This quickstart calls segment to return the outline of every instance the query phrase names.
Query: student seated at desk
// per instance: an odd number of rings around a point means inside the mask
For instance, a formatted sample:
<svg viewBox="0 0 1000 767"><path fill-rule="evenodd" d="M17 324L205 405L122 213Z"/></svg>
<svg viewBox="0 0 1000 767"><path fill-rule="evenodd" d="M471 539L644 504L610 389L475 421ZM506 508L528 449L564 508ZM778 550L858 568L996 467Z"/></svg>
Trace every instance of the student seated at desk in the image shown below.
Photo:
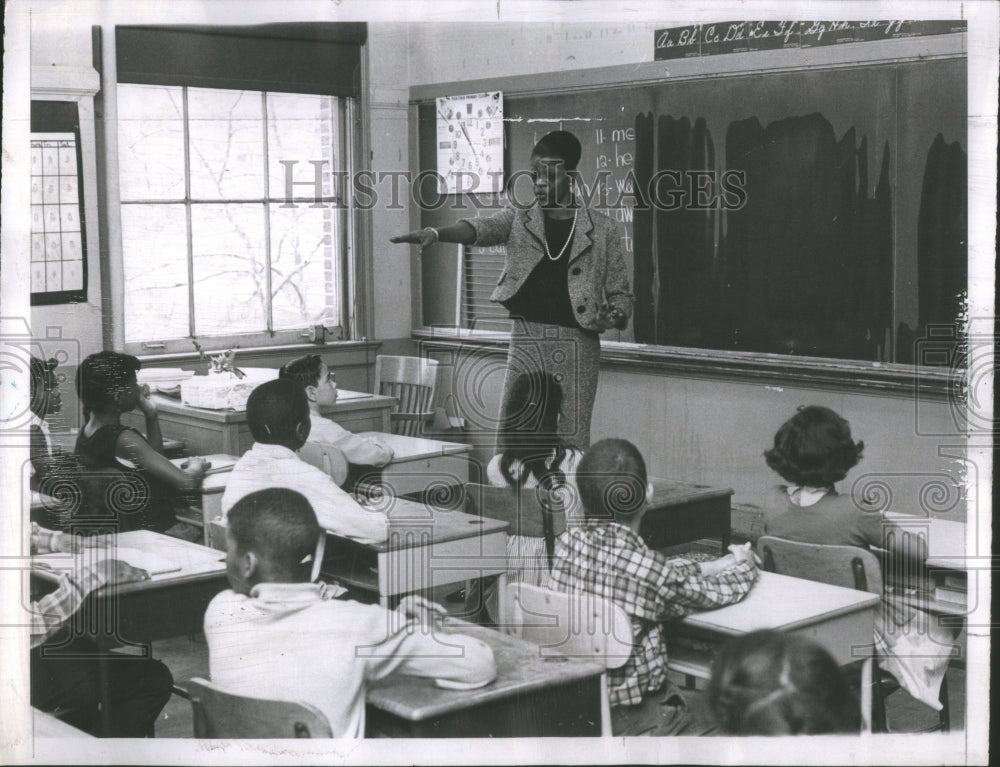
<svg viewBox="0 0 1000 767"><path fill-rule="evenodd" d="M227 533L227 574L232 588L216 595L204 615L211 681L230 693L313 704L325 714L336 738L365 737L365 683L396 673L436 679L441 686L476 687L490 683L497 673L491 648L475 638L452 633L443 641L433 634L431 623L445 609L416 596L404 597L396 611L346 600L331 599L325 584L309 582L318 541L323 532L307 499L297 492L282 488L259 491L244 497L230 509Z"/></svg>
<svg viewBox="0 0 1000 767"><path fill-rule="evenodd" d="M806 637L771 631L757 631L730 639L715 658L708 694L709 703L721 731L733 735L776 735L859 734L861 725L859 701L854 695L842 670L822 646Z"/></svg>
<svg viewBox="0 0 1000 767"><path fill-rule="evenodd" d="M808 543L887 548L894 557L927 558L924 546L915 546L913 551L907 550L913 537L875 511L866 511L857 507L850 495L840 496L834 486L861 460L864 442L853 442L849 423L831 409L819 406L803 407L780 427L774 438L774 446L764 453L767 465L790 484L774 487L765 504L764 524L767 535ZM875 643L882 667L889 671L911 695L937 711L942 707L938 699L941 682L946 672L955 636L927 614L904 604L900 600L884 596L875 623Z"/></svg>
<svg viewBox="0 0 1000 767"><path fill-rule="evenodd" d="M59 413L61 409L61 393L54 371L57 365L55 358L45 361L32 356L29 363L30 383L30 419L29 436L30 442L31 488L38 491L40 481L47 475L55 453L53 449L49 426L46 420L48 415Z"/></svg>
<svg viewBox="0 0 1000 767"><path fill-rule="evenodd" d="M149 495L145 508L128 517L121 515L118 522L128 524L128 530L136 527L154 530L191 541L199 540L202 533L192 526L176 521L173 507L181 502L180 494L194 492L200 488L207 466L202 458L189 458L184 469L179 469L165 457L156 404L147 385L138 385L136 374L142 363L134 356L111 351L103 351L87 356L76 372L76 387L87 419L77 438L75 453L82 467L119 469L126 472L143 472ZM137 408L145 415L146 436L121 424L121 415Z"/></svg>
<svg viewBox="0 0 1000 767"><path fill-rule="evenodd" d="M337 389L333 374L317 354L310 354L295 359L285 364L279 371L279 378L290 380L302 387L308 400L311 426L308 441L332 444L342 452L349 463L359 465L383 467L393 459L393 450L373 436L356 435L320 414L320 407L333 405L337 399Z"/></svg>
<svg viewBox="0 0 1000 767"><path fill-rule="evenodd" d="M488 483L493 486L510 488L514 494L526 489L540 488L545 491L555 491L562 498L565 514L570 515L576 512L576 494L573 477L583 452L565 443L557 432L563 399L562 388L551 373L535 371L518 375L510 389L497 436L497 453L488 463L486 471ZM547 537L507 534L508 583L524 582L537 586L546 586L549 579L549 563L554 551L554 536L550 525L545 527ZM497 617L496 583L492 582L483 590L483 599L492 620ZM466 601L467 608L478 608L477 581L473 581L472 589Z"/></svg>
<svg viewBox="0 0 1000 767"><path fill-rule="evenodd" d="M383 542L387 536L387 521L383 512L363 508L324 472L301 460L296 451L304 445L310 432L310 417L307 397L301 386L287 379L277 379L260 384L250 393L246 409L248 425L256 443L234 465L221 500L224 518L237 501L255 491L277 487L292 489L304 495L310 502L322 527L331 533L363 543Z"/></svg>
<svg viewBox="0 0 1000 767"><path fill-rule="evenodd" d="M58 588L30 605L31 625L30 680L32 705L46 712L65 712L63 720L95 736L103 735L99 704L101 700L101 674L95 642L85 637L67 637L61 630L90 592L107 583L124 583L149 579L148 574L119 560L99 559L91 565L85 561L68 574L61 575ZM166 666L157 660L108 652L105 669L111 706L109 735L113 737L146 737L152 735L155 721L171 695L173 679ZM74 552L84 547L107 545L105 539L98 537L79 539L32 524L31 553Z"/></svg>
<svg viewBox="0 0 1000 767"><path fill-rule="evenodd" d="M557 539L550 588L564 592L583 592L611 600L622 607L631 618L634 649L625 666L607 672L614 735L699 735L715 728L702 702L685 690L684 694L666 679L667 657L661 621L738 602L749 592L758 574L750 548L730 546L730 554L716 561L699 563L669 558L647 547L638 534L639 520L650 491L644 459L635 446L622 439L605 439L590 447L577 468L577 484L585 517L584 523L570 527ZM690 709L685 697L692 695Z"/></svg>

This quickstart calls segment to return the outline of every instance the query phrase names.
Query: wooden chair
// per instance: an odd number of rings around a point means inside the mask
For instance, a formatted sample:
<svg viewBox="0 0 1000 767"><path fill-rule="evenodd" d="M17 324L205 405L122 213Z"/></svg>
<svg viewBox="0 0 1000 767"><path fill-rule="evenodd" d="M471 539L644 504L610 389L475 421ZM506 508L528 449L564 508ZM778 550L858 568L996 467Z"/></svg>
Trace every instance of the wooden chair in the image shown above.
<svg viewBox="0 0 1000 767"><path fill-rule="evenodd" d="M333 733L328 720L320 710L307 703L271 700L237 695L224 692L206 680L194 677L188 683L188 691L193 713L194 738L259 739L298 738L333 738Z"/></svg>
<svg viewBox="0 0 1000 767"><path fill-rule="evenodd" d="M765 570L781 574L882 595L884 587L882 573L878 558L872 552L853 546L829 545L799 542L771 536L761 536L756 544ZM873 729L877 732L890 732L886 713L885 698L900 689L898 681L888 672L881 669L875 660L873 672L874 685L871 716ZM943 707L939 716L939 724L932 729L947 731L950 726L950 713L946 680L942 680L940 699Z"/></svg>
<svg viewBox="0 0 1000 767"><path fill-rule="evenodd" d="M523 560L516 563L508 561L507 583L519 582L525 570L547 574L552 565L552 547L556 537L566 530L566 517L558 496L539 489L525 489L518 492L512 489L468 482L465 486L465 513L508 522L508 535L528 536L546 539L546 558L529 561ZM493 604L493 599L502 600L507 596L497 593L494 598L491 591L480 581L478 590L474 581L466 583L466 610L473 611L486 607L490 621L480 615L484 622L492 622L492 616L509 615L509 606L505 604ZM534 582L546 583L547 578L542 578Z"/></svg>
<svg viewBox="0 0 1000 767"><path fill-rule="evenodd" d="M508 584L508 597L511 608L506 629L513 635L538 645L542 655L584 657L598 662L606 669L620 668L632 657L633 641L629 617L622 608L611 601L582 592L569 594L520 583ZM605 672L601 677L601 735L607 737L612 735L607 676Z"/></svg>
<svg viewBox="0 0 1000 767"><path fill-rule="evenodd" d="M375 394L396 397L397 402L390 414L393 433L409 436L421 436L425 426L434 422L434 401L438 364L437 360L415 357L377 355L375 365Z"/></svg>

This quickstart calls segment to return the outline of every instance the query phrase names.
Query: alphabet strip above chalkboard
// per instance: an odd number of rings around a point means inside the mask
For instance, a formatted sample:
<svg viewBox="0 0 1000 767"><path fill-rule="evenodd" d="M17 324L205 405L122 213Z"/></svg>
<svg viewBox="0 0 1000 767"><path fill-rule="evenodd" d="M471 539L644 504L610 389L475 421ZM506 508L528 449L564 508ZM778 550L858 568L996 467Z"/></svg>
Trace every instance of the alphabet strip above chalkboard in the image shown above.
<svg viewBox="0 0 1000 767"><path fill-rule="evenodd" d="M803 48L859 42L870 42L909 37L966 32L967 22L963 19L922 21L907 20L857 21L728 21L656 30L654 40L654 60L662 60L789 48Z"/></svg>

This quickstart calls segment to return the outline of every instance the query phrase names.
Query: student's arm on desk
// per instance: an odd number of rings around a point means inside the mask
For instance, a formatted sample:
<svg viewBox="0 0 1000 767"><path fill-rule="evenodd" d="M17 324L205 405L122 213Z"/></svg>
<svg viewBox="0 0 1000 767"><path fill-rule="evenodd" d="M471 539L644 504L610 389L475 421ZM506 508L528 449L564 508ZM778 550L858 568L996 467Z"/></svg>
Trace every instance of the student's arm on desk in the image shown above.
<svg viewBox="0 0 1000 767"><path fill-rule="evenodd" d="M349 433L332 444L342 451L349 463L367 466L383 467L390 462L394 456L392 449L383 443L374 435L370 433L357 434Z"/></svg>
<svg viewBox="0 0 1000 767"><path fill-rule="evenodd" d="M203 459L195 457L187 460L187 469L181 470L148 443L143 437L133 430L129 429L121 433L116 444L116 455L130 461L137 467L146 471L151 475L182 491L194 491L200 488L206 469L206 464Z"/></svg>
<svg viewBox="0 0 1000 767"><path fill-rule="evenodd" d="M90 592L108 583L124 583L150 579L145 571L130 566L123 561L111 559L101 559L91 566L83 565L72 575L64 574L59 577L59 585L56 590L30 605L31 621L30 635L32 648L39 645L58 630L62 625L78 608Z"/></svg>
<svg viewBox="0 0 1000 767"><path fill-rule="evenodd" d="M371 607L379 613L375 619L388 626L389 633L385 640L370 656L369 679L378 679L396 673L440 680L441 686L470 687L484 686L496 678L497 672L493 651L487 644L476 638L458 633L445 633L428 625L442 609L428 609L415 612L407 605L413 604L404 599L394 616L381 608Z"/></svg>
<svg viewBox="0 0 1000 767"><path fill-rule="evenodd" d="M337 490L337 496L329 491L328 501L320 508L313 504L320 526L332 534L364 544L383 543L388 537L388 522L386 514L380 510L361 506L350 496L330 481L329 485Z"/></svg>
<svg viewBox="0 0 1000 767"><path fill-rule="evenodd" d="M711 609L735 603L743 599L758 579L759 573L751 553L745 555L730 554L715 562L697 563L674 559L659 572L656 581L659 599L661 618L665 619L685 616L694 611ZM658 561L666 561L662 556L654 553Z"/></svg>

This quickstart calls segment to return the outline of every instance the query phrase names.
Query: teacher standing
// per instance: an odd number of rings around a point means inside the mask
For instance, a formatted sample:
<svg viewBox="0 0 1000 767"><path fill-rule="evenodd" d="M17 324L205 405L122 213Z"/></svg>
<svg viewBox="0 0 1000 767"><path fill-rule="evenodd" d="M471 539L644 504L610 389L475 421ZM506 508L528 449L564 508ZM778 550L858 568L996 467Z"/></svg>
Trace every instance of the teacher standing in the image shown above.
<svg viewBox="0 0 1000 767"><path fill-rule="evenodd" d="M625 328L632 310L633 301L621 248L621 235L613 219L585 207L573 190L582 149L579 140L569 131L557 131L546 134L534 147L529 161L535 199L529 207L509 205L494 215L463 220L439 229L429 227L392 238L391 242L416 244L424 248L438 241L480 246L506 245L505 268L490 299L507 308L513 321L500 422L517 418L517 413L508 413L509 394L514 381L521 373L536 371L551 373L562 387L563 399L558 432L565 442L582 450L589 447L591 418L597 387L600 356L599 334L609 328Z"/></svg>

